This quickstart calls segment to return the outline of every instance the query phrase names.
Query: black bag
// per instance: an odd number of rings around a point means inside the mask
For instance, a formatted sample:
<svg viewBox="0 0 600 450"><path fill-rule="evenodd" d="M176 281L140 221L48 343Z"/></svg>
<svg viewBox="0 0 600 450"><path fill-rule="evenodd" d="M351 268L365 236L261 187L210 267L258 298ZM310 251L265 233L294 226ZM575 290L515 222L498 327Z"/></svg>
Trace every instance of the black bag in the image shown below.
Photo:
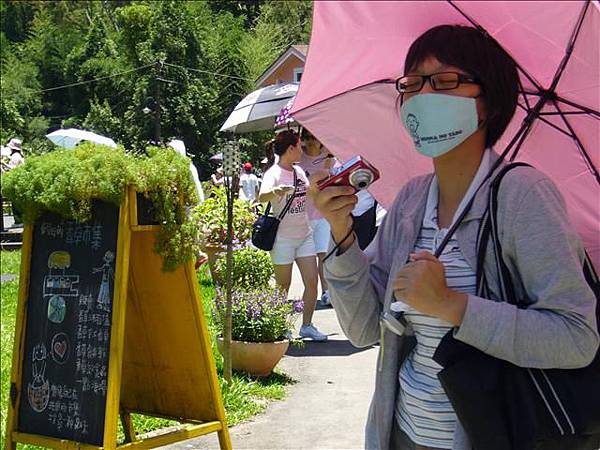
<svg viewBox="0 0 600 450"><path fill-rule="evenodd" d="M451 330L441 341L433 357L444 368L439 372L438 377L459 419L476 450L531 450L540 448L565 449L596 449L600 447L600 352L588 367L577 369L537 369L523 368L489 355L454 338ZM488 290L482 265L487 244L491 237L497 257L499 274L504 285L503 299L522 308L528 306L517 302L510 274L504 262L496 224L497 198L500 181L506 172L521 163L514 163L506 166L491 183L488 211L482 221L478 249L477 283L479 296L486 297ZM584 274L597 299L596 318L600 326L600 285L592 264L586 254Z"/></svg>
<svg viewBox="0 0 600 450"><path fill-rule="evenodd" d="M358 240L359 249L364 250L374 238L377 231L376 220L377 202L375 199L374 205L362 214L357 216L353 216L353 229Z"/></svg>
<svg viewBox="0 0 600 450"><path fill-rule="evenodd" d="M276 237L278 228L281 221L289 209L295 196L298 184L296 172L294 168L294 191L281 212L278 216L274 216L270 215L271 209L271 202L269 202L263 215L262 215L254 222L251 240L254 246L260 249L268 251L272 250Z"/></svg>

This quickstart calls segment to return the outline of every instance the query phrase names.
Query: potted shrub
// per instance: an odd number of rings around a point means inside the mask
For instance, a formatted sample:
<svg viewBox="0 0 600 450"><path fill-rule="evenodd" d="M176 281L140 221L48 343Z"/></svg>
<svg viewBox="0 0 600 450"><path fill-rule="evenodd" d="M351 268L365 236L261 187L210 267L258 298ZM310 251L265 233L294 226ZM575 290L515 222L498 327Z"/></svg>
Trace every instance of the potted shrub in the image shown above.
<svg viewBox="0 0 600 450"><path fill-rule="evenodd" d="M253 247L247 246L233 252L232 265L232 284L236 290L239 288L246 291L261 290L269 289L274 273L274 268L269 253ZM216 265L216 271L218 275L226 273L226 258L220 258Z"/></svg>
<svg viewBox="0 0 600 450"><path fill-rule="evenodd" d="M295 315L302 312L303 308L302 301L288 301L285 293L271 288L255 291L251 291L236 289L232 295L232 339L231 346L232 368L258 376L268 376L286 352L289 346L289 333L292 328ZM225 317L225 294L217 288L214 311L215 323L220 334L217 338L217 346L222 353L223 345L222 335Z"/></svg>

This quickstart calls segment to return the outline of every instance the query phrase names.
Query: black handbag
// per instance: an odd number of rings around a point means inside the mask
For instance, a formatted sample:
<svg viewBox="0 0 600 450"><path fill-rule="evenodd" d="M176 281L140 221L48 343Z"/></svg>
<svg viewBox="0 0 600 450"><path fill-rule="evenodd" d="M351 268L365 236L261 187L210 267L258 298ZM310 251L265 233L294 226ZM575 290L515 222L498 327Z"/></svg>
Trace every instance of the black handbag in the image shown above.
<svg viewBox="0 0 600 450"><path fill-rule="evenodd" d="M280 214L277 216L270 215L271 209L271 202L269 202L264 213L254 222L251 240L254 246L260 249L268 251L272 250L276 237L278 228L281 221L289 209L295 196L298 184L296 172L294 168L294 190Z"/></svg>
<svg viewBox="0 0 600 450"><path fill-rule="evenodd" d="M438 377L459 419L470 439L474 449L481 450L586 449L596 449L600 447L600 351L588 367L577 369L535 369L519 367L507 361L493 357L469 345L455 339L451 330L441 341L432 359L444 368L438 373ZM477 276L478 296L487 297L489 292L483 268L485 250L490 239L496 252L497 268L503 289L503 299L524 309L528 306L517 301L510 273L502 258L502 252L496 220L498 190L501 179L511 168L525 164L515 163L506 166L490 184L489 207L482 221L479 235ZM597 299L596 318L600 326L600 285L592 264L587 256L582 270Z"/></svg>

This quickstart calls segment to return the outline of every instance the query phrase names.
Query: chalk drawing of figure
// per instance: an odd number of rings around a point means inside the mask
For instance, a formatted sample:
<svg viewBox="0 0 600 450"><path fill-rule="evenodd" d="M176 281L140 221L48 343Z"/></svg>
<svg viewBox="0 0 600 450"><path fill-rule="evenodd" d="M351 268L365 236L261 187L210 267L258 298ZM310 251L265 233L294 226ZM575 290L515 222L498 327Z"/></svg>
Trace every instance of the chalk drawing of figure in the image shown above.
<svg viewBox="0 0 600 450"><path fill-rule="evenodd" d="M99 291L97 298L97 308L110 313L111 300L110 291L110 283L114 276L114 271L112 265L114 261L115 257L113 252L109 250L105 254L103 258L104 264L100 267L93 269L93 273L102 273L102 278Z"/></svg>
<svg viewBox="0 0 600 450"><path fill-rule="evenodd" d="M30 405L33 410L39 413L44 411L48 404L50 395L49 382L45 377L47 352L44 344L34 345L32 357L32 368L33 378L32 382L28 383L28 400Z"/></svg>
<svg viewBox="0 0 600 450"><path fill-rule="evenodd" d="M410 131L410 133L414 141L416 147L421 147L420 138L419 134L417 132L417 128L418 130L419 123L416 116L415 115L411 113L412 114L408 114L406 121Z"/></svg>

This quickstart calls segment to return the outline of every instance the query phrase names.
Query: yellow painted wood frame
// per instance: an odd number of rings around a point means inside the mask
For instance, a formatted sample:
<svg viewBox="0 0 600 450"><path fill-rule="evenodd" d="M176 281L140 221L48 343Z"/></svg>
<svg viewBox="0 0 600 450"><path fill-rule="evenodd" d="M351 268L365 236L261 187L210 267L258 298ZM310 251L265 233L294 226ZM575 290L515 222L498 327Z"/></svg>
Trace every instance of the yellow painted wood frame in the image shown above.
<svg viewBox="0 0 600 450"><path fill-rule="evenodd" d="M25 328L30 275L30 267L33 231L33 226L27 223L24 228L21 255L21 261L17 310L11 373L9 403L8 407L5 440L5 449L16 449L16 443L14 432L17 428L18 424L18 414L22 390L21 385L24 350Z"/></svg>
<svg viewBox="0 0 600 450"><path fill-rule="evenodd" d="M116 269L110 349L103 448L67 440L18 432L18 415L27 305L33 227L27 224L24 231L18 306L11 382L16 386L19 396L9 405L5 445L7 449L16 449L16 442L61 449L99 449L152 448L211 433L217 431L221 449L231 450L231 443L198 284L192 261L181 266L171 273L162 272L162 259L153 251L158 225L138 225L137 220L137 201L135 191L130 188L120 210L117 249L118 260ZM137 438L130 417L132 412L159 417L167 417L187 423L174 431L149 438ZM120 415L129 441L117 447L117 420Z"/></svg>

